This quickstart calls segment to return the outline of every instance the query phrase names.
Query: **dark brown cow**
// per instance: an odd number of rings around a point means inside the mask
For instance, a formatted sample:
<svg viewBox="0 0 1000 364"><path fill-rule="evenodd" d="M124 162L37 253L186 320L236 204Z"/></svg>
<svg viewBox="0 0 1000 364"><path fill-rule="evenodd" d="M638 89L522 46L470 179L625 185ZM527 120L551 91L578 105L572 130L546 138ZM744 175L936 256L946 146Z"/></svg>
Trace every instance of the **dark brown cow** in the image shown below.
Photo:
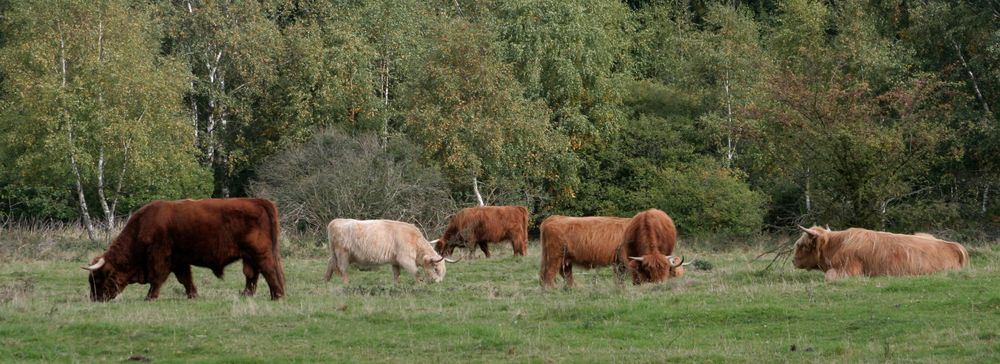
<svg viewBox="0 0 1000 364"><path fill-rule="evenodd" d="M566 287L575 287L572 271L573 265L587 269L609 266L617 263L617 250L623 239L625 230L632 219L613 217L582 217L550 216L544 220L540 226L542 250L541 265L539 277L541 286L546 289L554 287L557 270L564 279Z"/></svg>
<svg viewBox="0 0 1000 364"><path fill-rule="evenodd" d="M623 240L618 249L618 277L623 280L624 270L630 271L634 284L659 282L669 278L683 276L683 258L678 259L672 255L677 243L677 234L675 226L671 218L661 210L655 209L649 209L634 216L625 231Z"/></svg>
<svg viewBox="0 0 1000 364"><path fill-rule="evenodd" d="M487 244L510 240L515 255L525 256L527 248L527 221L528 217L527 208L520 206L487 206L464 208L452 217L444 233L437 243L436 250L443 256L450 256L456 246L466 246L469 250L469 255L473 255L477 245L487 257L491 256Z"/></svg>
<svg viewBox="0 0 1000 364"><path fill-rule="evenodd" d="M245 295L252 296L255 292L259 274L263 274L269 286L272 300L284 296L284 279L278 244L280 228L277 209L272 202L262 199L233 199L154 201L144 206L134 213L120 233L105 253L93 259L90 266L83 268L89 271L90 295L93 301L106 301L114 298L130 283L150 284L146 300L156 299L163 284L172 271L190 299L198 296L192 279L191 266L208 267L218 277L222 278L225 266L237 260L243 259L243 271L246 277Z"/></svg>

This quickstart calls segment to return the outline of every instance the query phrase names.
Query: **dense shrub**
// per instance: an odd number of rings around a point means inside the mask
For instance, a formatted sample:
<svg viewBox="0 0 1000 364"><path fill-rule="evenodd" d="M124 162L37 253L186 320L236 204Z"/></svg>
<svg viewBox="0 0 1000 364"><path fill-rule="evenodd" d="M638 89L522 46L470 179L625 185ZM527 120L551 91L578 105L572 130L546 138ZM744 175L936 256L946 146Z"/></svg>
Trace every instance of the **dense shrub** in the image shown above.
<svg viewBox="0 0 1000 364"><path fill-rule="evenodd" d="M390 219L416 223L431 237L439 231L454 206L444 180L438 169L419 163L419 151L409 141L391 138L385 149L374 134L349 135L337 129L328 129L317 133L311 141L291 147L273 156L257 167L258 178L252 187L252 194L274 200L279 207L285 229L295 229L301 232L319 234L333 218Z"/></svg>

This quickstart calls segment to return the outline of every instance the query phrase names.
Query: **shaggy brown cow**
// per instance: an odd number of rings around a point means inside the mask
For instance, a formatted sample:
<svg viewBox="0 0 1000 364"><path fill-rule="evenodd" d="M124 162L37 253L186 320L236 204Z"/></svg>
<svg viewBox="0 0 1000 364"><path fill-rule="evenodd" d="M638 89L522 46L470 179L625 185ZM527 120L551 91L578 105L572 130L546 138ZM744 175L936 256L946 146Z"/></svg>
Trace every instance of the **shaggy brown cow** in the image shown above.
<svg viewBox="0 0 1000 364"><path fill-rule="evenodd" d="M801 269L819 270L824 271L827 281L850 276L909 275L927 274L944 270L964 267L968 262L968 253L960 244L937 239L928 234L920 233L913 235L896 234L855 228L839 231L832 231L818 227L806 228L799 226L803 233L795 244L794 266Z"/></svg>
<svg viewBox="0 0 1000 364"><path fill-rule="evenodd" d="M218 277L222 278L225 266L239 259L243 259L243 271L246 277L245 295L252 296L255 292L259 274L263 274L269 286L272 300L284 296L284 279L278 244L280 228L277 209L272 202L262 199L233 199L154 201L136 211L105 253L93 259L90 266L82 267L89 271L90 296L93 301L106 301L114 298L130 283L150 284L146 300L156 299L163 284L172 271L190 299L198 296L192 279L191 266L208 267Z"/></svg>
<svg viewBox="0 0 1000 364"><path fill-rule="evenodd" d="M564 279L566 287L575 287L572 271L573 265L589 269L617 264L616 254L631 218L603 217L582 217L550 216L544 220L540 226L542 250L541 267L539 275L540 283L543 288L554 288L557 270Z"/></svg>
<svg viewBox="0 0 1000 364"><path fill-rule="evenodd" d="M491 257L487 244L510 240L515 255L525 256L527 248L527 221L528 217L527 208L520 206L487 206L465 208L452 217L444 233L436 245L437 252L444 256L450 256L456 246L465 245L469 250L469 256L473 255L477 245L482 250L486 257Z"/></svg>
<svg viewBox="0 0 1000 364"><path fill-rule="evenodd" d="M677 234L675 226L671 218L661 210L655 209L649 209L634 216L625 231L623 239L617 254L619 263L617 268L619 280L623 280L625 270L631 273L634 284L661 282L668 278L679 277L684 274L684 259L672 255L677 243Z"/></svg>

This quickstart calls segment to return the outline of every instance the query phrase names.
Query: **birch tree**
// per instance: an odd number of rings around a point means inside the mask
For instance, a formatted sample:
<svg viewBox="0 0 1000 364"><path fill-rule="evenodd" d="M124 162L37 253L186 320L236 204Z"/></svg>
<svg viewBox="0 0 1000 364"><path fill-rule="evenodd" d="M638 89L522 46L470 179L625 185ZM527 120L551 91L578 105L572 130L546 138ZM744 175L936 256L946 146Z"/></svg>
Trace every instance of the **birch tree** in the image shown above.
<svg viewBox="0 0 1000 364"><path fill-rule="evenodd" d="M15 4L5 25L9 35L8 42L0 53L0 62L6 71L5 90L12 98L2 111L4 117L15 122L2 132L6 153L14 155L14 165L21 170L21 181L25 183L72 186L79 208L79 215L93 241L98 239L90 204L95 201L100 208L105 228L113 227L120 202L137 193L154 196L177 184L195 187L205 178L190 163L194 159L193 149L172 144L190 129L178 124L179 104L170 100L179 100L187 77L177 61L157 56L158 38L150 32L148 13L116 2L47 1ZM171 183L162 183L169 178L177 178ZM197 197L198 188L189 190Z"/></svg>

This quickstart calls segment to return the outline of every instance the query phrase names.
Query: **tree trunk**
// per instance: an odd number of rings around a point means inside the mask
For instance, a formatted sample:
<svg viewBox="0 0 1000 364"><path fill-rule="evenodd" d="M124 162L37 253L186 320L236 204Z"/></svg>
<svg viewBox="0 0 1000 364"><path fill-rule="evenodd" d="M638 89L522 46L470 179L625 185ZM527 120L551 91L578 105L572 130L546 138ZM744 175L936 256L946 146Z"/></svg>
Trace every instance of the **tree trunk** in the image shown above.
<svg viewBox="0 0 1000 364"><path fill-rule="evenodd" d="M980 89L976 78L972 70L967 63L964 56L960 46L951 36L948 37L956 51L959 58L970 79L974 89L977 98L981 103L987 115L991 115L992 114L991 110Z"/></svg>
<svg viewBox="0 0 1000 364"><path fill-rule="evenodd" d="M805 199L806 209L806 214L811 214L812 210L811 197L811 181L810 170L811 169L807 168L806 175Z"/></svg>
<svg viewBox="0 0 1000 364"><path fill-rule="evenodd" d="M114 217L106 198L104 172L105 160L104 149L102 146L99 152L98 167L98 171L97 175L98 179L97 191L100 205L105 216L106 222L105 233L109 232L112 228L114 223Z"/></svg>
<svg viewBox="0 0 1000 364"><path fill-rule="evenodd" d="M727 118L727 143L726 166L731 167L736 154L734 136L735 125L733 123L732 98L730 87L729 71L725 71L724 89L726 94Z"/></svg>
<svg viewBox="0 0 1000 364"><path fill-rule="evenodd" d="M389 91L390 71L388 61L388 55L386 54L383 59L382 64L382 90L384 105L382 132L382 147L384 150L387 146L388 140L389 106Z"/></svg>
<svg viewBox="0 0 1000 364"><path fill-rule="evenodd" d="M72 128L72 124L67 125L69 149L69 157L71 164L71 169L75 178L75 185L82 219L88 233L88 237L93 241L97 241L97 235L92 223L89 213L82 184L82 177L75 158L73 142L74 138ZM61 91L64 93L67 85L67 64L65 52L65 38L61 30L61 26L58 26L59 36L61 76ZM68 116L64 106L63 114L67 119L67 123L69 123Z"/></svg>
<svg viewBox="0 0 1000 364"><path fill-rule="evenodd" d="M987 212L987 210L988 204L987 206L990 187L990 185L991 184L987 183L984 188L983 195L982 193L982 198L980 211L984 216Z"/></svg>
<svg viewBox="0 0 1000 364"><path fill-rule="evenodd" d="M82 177L72 148L73 140L72 126L70 126L68 132L70 147L69 158L70 156L71 167L75 180L75 184L81 215L84 225L87 230L89 239L96 242L98 239L95 229L89 214L89 210L86 201L82 183Z"/></svg>
<svg viewBox="0 0 1000 364"><path fill-rule="evenodd" d="M477 177L474 176L473 181L474 192L477 199L478 205L479 206L485 206L483 199L478 187L478 182Z"/></svg>

